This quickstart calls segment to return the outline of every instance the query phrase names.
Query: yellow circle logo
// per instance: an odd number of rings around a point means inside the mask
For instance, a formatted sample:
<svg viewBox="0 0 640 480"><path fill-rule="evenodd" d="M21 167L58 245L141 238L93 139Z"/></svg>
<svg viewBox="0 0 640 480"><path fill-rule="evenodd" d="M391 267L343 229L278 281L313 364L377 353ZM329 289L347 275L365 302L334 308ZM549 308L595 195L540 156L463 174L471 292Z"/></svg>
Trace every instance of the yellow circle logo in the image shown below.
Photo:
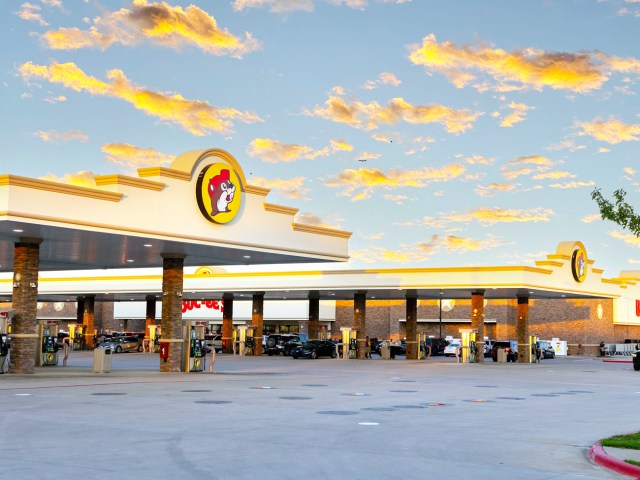
<svg viewBox="0 0 640 480"><path fill-rule="evenodd" d="M572 272L574 279L578 282L582 282L586 279L587 273L587 256L586 252L583 248L579 247L572 253L571 266Z"/></svg>
<svg viewBox="0 0 640 480"><path fill-rule="evenodd" d="M229 165L222 163L216 163L204 167L199 175L197 182L196 193L197 202L201 212L209 221L220 224L226 224L233 220L241 208L242 200L242 194L241 183L235 172Z"/></svg>
<svg viewBox="0 0 640 480"><path fill-rule="evenodd" d="M46 357L47 361L49 362L53 361L54 355L52 353L48 353Z"/></svg>
<svg viewBox="0 0 640 480"><path fill-rule="evenodd" d="M200 360L199 358L195 358L194 361L194 366L196 367L200 366Z"/></svg>

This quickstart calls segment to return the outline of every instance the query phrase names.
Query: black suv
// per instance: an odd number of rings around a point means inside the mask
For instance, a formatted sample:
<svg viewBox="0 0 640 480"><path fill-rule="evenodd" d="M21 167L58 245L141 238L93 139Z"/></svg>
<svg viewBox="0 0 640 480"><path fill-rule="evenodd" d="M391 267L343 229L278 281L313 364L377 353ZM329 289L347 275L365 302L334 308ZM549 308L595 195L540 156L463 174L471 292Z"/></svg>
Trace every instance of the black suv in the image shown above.
<svg viewBox="0 0 640 480"><path fill-rule="evenodd" d="M506 362L517 362L518 358L518 346L517 341L495 341L492 347L491 352L492 361L497 362L497 353L498 349L504 349L506 352Z"/></svg>
<svg viewBox="0 0 640 480"><path fill-rule="evenodd" d="M302 344L301 338L297 335L273 334L266 339L266 353L270 356L282 354L285 355L290 355L292 349Z"/></svg>

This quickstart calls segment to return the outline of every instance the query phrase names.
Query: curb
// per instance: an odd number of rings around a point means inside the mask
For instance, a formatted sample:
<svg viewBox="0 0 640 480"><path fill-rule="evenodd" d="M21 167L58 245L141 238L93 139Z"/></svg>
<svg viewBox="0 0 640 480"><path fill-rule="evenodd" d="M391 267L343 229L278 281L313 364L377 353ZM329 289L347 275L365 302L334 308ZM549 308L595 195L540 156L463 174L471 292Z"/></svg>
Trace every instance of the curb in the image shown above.
<svg viewBox="0 0 640 480"><path fill-rule="evenodd" d="M601 466L619 473L633 478L640 479L640 467L628 463L611 456L606 453L600 442L596 442L589 451L589 458L597 464Z"/></svg>

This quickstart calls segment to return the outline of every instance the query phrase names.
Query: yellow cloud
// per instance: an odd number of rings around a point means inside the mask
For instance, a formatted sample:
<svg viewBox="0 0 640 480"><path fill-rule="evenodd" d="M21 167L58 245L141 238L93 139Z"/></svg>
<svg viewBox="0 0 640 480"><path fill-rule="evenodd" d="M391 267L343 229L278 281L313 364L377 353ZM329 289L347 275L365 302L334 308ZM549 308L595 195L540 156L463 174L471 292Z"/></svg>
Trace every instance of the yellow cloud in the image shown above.
<svg viewBox="0 0 640 480"><path fill-rule="evenodd" d="M142 148L126 143L112 143L103 145L101 149L106 155L105 159L110 162L120 165L129 173L134 173L139 168L158 166L167 166L175 159L175 155L164 154L152 148Z"/></svg>
<svg viewBox="0 0 640 480"><path fill-rule="evenodd" d="M474 220L482 224L491 225L499 223L509 223L540 222L538 221L548 222L555 213L550 209L537 208L524 210L495 208L482 207L471 211L467 213L459 214L455 213L445 214L441 215L441 221L448 223L468 223Z"/></svg>
<svg viewBox="0 0 640 480"><path fill-rule="evenodd" d="M630 176L635 176L635 175L637 172L634 168L630 167L625 167L623 170L625 174L629 175Z"/></svg>
<svg viewBox="0 0 640 480"><path fill-rule="evenodd" d="M335 229L341 229L342 227L338 224L326 223L321 217L317 215L312 213L298 212L293 220L297 223L316 226L319 227Z"/></svg>
<svg viewBox="0 0 640 480"><path fill-rule="evenodd" d="M589 135L597 140L606 142L612 144L616 144L628 141L636 141L640 140L640 124L627 124L615 118L611 118L606 121L597 119L592 122L585 122L578 125L582 130L579 135Z"/></svg>
<svg viewBox="0 0 640 480"><path fill-rule="evenodd" d="M467 157L466 156L465 160L468 164L473 165L490 165L495 162L495 158L489 158L479 155L475 155Z"/></svg>
<svg viewBox="0 0 640 480"><path fill-rule="evenodd" d="M52 174L40 177L40 179L60 183L64 183L77 186L81 186L85 187L96 188L95 177L95 173L88 171L80 171L76 173L66 174L61 177L56 176Z"/></svg>
<svg viewBox="0 0 640 480"><path fill-rule="evenodd" d="M522 156L510 161L504 164L507 166L516 165L522 165L529 164L545 166L552 166L553 162L546 157L537 155L532 155L530 156Z"/></svg>
<svg viewBox="0 0 640 480"><path fill-rule="evenodd" d="M500 124L500 126L505 127L511 127L515 124L524 121L526 115L526 111L532 108L534 108L522 103L511 102L508 106L512 109L512 112L504 118Z"/></svg>
<svg viewBox="0 0 640 480"><path fill-rule="evenodd" d="M592 214L582 217L581 220L584 223L591 223L600 220L602 220L601 214L597 213L598 214Z"/></svg>
<svg viewBox="0 0 640 480"><path fill-rule="evenodd" d="M349 144L349 143L342 139L338 139L336 140L330 140L330 143L332 151L353 151L353 145Z"/></svg>
<svg viewBox="0 0 640 480"><path fill-rule="evenodd" d="M513 191L517 186L513 184L501 183L491 183L485 186L480 185L476 187L475 192L481 197L487 197L494 196L498 192L506 192Z"/></svg>
<svg viewBox="0 0 640 480"><path fill-rule="evenodd" d="M395 124L402 120L407 123L416 124L439 123L443 125L449 133L461 133L472 127L473 123L481 113L472 113L466 110L457 110L441 105L413 105L400 98L393 98L386 107L374 102L366 104L355 100L352 104L347 104L343 99L337 96L331 96L325 103L325 107L316 106L313 110L305 112L306 114L368 130L373 130L384 124Z"/></svg>
<svg viewBox="0 0 640 480"><path fill-rule="evenodd" d="M30 61L19 66L19 74L25 80L36 78L44 79L52 83L59 83L78 92L86 91L91 94L119 98L126 101L147 114L169 122L176 123L194 135L203 136L213 131L221 133L229 133L233 124L232 120L250 123L262 121L258 115L248 112L242 112L232 108L220 108L212 106L203 101L189 100L178 94L169 95L145 89L131 84L122 71L117 69L112 70L107 73L110 83L104 82L87 75L73 63L58 64L54 63L49 66L35 65Z"/></svg>
<svg viewBox="0 0 640 480"><path fill-rule="evenodd" d="M39 23L39 25L43 26L47 26L48 24L43 18L41 14L40 15L41 8L40 6L28 3L23 3L21 6L21 9L17 14L20 19L27 21L31 21Z"/></svg>
<svg viewBox="0 0 640 480"><path fill-rule="evenodd" d="M536 180L551 179L571 178L575 178L577 176L565 171L554 171L548 172L538 174L531 177Z"/></svg>
<svg viewBox="0 0 640 480"><path fill-rule="evenodd" d="M501 168L504 177L509 180L512 180L520 176L523 176L543 173L549 170L554 164L551 160L546 157L537 155L532 155L530 156L522 156L505 163Z"/></svg>
<svg viewBox="0 0 640 480"><path fill-rule="evenodd" d="M268 163L286 163L293 162L299 159L314 159L321 156L326 156L330 153L327 147L320 150L315 150L308 146L296 144L285 144L278 141L265 138L255 138L249 145L246 150L247 154L252 157L257 157Z"/></svg>
<svg viewBox="0 0 640 480"><path fill-rule="evenodd" d="M459 46L450 41L438 42L434 34L423 37L421 45L414 45L409 48L409 60L416 65L423 65L430 71L436 71L446 75L453 84L459 88L464 87L477 80L476 74L485 74L495 82L494 88L504 91L520 85L539 90L545 88L569 90L578 93L585 93L598 89L607 81L610 73L619 73L640 72L637 59L625 59L606 55L599 52L549 52L532 48L509 52L502 49L489 47L481 44ZM478 88L487 89L486 85L480 84Z"/></svg>
<svg viewBox="0 0 640 480"><path fill-rule="evenodd" d="M274 179L268 180L262 177L254 177L250 179L250 183L257 186L270 189L278 192L285 197L289 198L306 200L309 189L303 186L305 181L304 177L297 177L289 179Z"/></svg>
<svg viewBox="0 0 640 480"><path fill-rule="evenodd" d="M387 85L398 86L402 83L393 73L387 72L382 72L376 80L370 80L365 83L363 87L368 90L372 90L379 87L381 85Z"/></svg>
<svg viewBox="0 0 640 480"><path fill-rule="evenodd" d="M105 49L114 44L135 45L147 39L168 47L179 48L185 45L193 45L205 52L215 55L228 55L239 57L260 47L250 33L245 33L244 39L234 36L225 29L219 27L215 19L206 12L193 4L184 9L179 6L172 7L165 2L149 3L145 0L135 0L131 9L123 8L114 12L109 12L95 19L89 30L84 31L77 28L62 28L44 33L43 39L49 48L66 50L93 47Z"/></svg>
<svg viewBox="0 0 640 480"><path fill-rule="evenodd" d="M550 187L554 188L565 189L570 189L586 187L590 187L595 185L595 182L591 180L587 182L581 181L568 182L551 184Z"/></svg>
<svg viewBox="0 0 640 480"><path fill-rule="evenodd" d="M640 238L639 238L632 234L616 231L609 231L609 235L615 238L619 239L632 246L640 247Z"/></svg>
<svg viewBox="0 0 640 480"><path fill-rule="evenodd" d="M360 160L374 160L380 158L381 155L379 154L374 153L370 152L364 152L358 156L359 161Z"/></svg>
<svg viewBox="0 0 640 480"><path fill-rule="evenodd" d="M372 246L367 248L354 250L350 250L350 257L355 260L360 260L367 263L373 264L381 262L404 263L414 263L427 260L432 254L419 249L410 248L399 250L393 250L385 248Z"/></svg>
<svg viewBox="0 0 640 480"><path fill-rule="evenodd" d="M83 142L88 141L89 137L85 133L80 131L75 131L59 132L52 130L47 131L37 131L33 134L42 140L42 141L50 143L61 143L76 140Z"/></svg>
<svg viewBox="0 0 640 480"><path fill-rule="evenodd" d="M450 252L459 253L464 253L470 251L479 251L498 247L504 245L504 243L492 237L484 240L478 240L471 238L455 236L456 235L447 235L444 240L446 250Z"/></svg>
<svg viewBox="0 0 640 480"><path fill-rule="evenodd" d="M386 188L413 187L420 188L435 182L445 182L459 177L465 173L465 167L459 164L451 164L440 168L427 168L403 171L399 170L391 170L385 173L378 169L347 169L326 181L325 186L342 189L342 195L351 197L352 201L356 201L368 198L375 188Z"/></svg>
<svg viewBox="0 0 640 480"><path fill-rule="evenodd" d="M236 11L241 11L249 8L268 7L271 13L285 13L299 11L312 12L314 9L313 0L234 0L233 5L233 9Z"/></svg>
<svg viewBox="0 0 640 480"><path fill-rule="evenodd" d="M388 143L391 141L391 138L384 134L376 133L371 135L371 138L379 142Z"/></svg>

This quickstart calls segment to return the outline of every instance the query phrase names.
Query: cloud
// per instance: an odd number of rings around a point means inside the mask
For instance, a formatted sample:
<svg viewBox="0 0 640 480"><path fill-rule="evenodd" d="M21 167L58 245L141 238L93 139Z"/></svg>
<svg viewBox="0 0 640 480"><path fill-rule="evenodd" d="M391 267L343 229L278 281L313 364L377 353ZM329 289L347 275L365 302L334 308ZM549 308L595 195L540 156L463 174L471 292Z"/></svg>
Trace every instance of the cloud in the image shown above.
<svg viewBox="0 0 640 480"><path fill-rule="evenodd" d="M60 183L64 183L72 185L92 188L96 188L95 177L95 173L88 171L80 171L76 173L66 174L61 177L51 174L45 176L39 177L42 180L50 181Z"/></svg>
<svg viewBox="0 0 640 480"><path fill-rule="evenodd" d="M386 143L390 143L391 139L388 135L379 133L371 134L371 138L379 142Z"/></svg>
<svg viewBox="0 0 640 480"><path fill-rule="evenodd" d="M353 145L349 144L349 143L342 139L338 139L336 140L330 140L330 143L332 151L349 151L349 152L353 151Z"/></svg>
<svg viewBox="0 0 640 480"><path fill-rule="evenodd" d="M41 0L43 4L49 7L56 8L63 8L63 4L62 0Z"/></svg>
<svg viewBox="0 0 640 480"><path fill-rule="evenodd" d="M590 187L595 185L594 181L591 180L587 182L581 181L568 182L562 183L555 183L548 186L553 188L566 189L572 189L577 188Z"/></svg>
<svg viewBox="0 0 640 480"><path fill-rule="evenodd" d="M522 156L507 162L501 166L501 170L504 177L508 180L512 180L520 176L524 176L536 174L541 174L547 172L555 163L546 157L538 155L532 155L530 156Z"/></svg>
<svg viewBox="0 0 640 480"><path fill-rule="evenodd" d="M480 185L476 187L475 191L478 196L483 197L490 197L494 195L499 192L508 192L513 191L517 186L513 184L501 183L491 183L487 185Z"/></svg>
<svg viewBox="0 0 640 480"><path fill-rule="evenodd" d="M511 127L515 124L524 121L526 115L526 111L534 108L526 105L527 104L521 103L512 102L507 106L512 109L512 112L504 118L500 124L501 127Z"/></svg>
<svg viewBox="0 0 640 480"><path fill-rule="evenodd" d="M608 120L604 121L596 118L593 122L584 122L577 125L583 130L577 135L589 135L597 140L606 142L612 144L617 144L623 142L640 140L640 124L627 124L613 117Z"/></svg>
<svg viewBox="0 0 640 480"><path fill-rule="evenodd" d="M587 215L581 218L582 223L592 223L596 221L602 220L602 217L600 213L596 213L598 214L593 214Z"/></svg>
<svg viewBox="0 0 640 480"><path fill-rule="evenodd" d="M479 240L467 237L461 237L453 235L448 235L444 238L444 242L446 250L451 253L465 253L469 251L478 251L490 249L505 245L505 243L493 237L490 237L484 240Z"/></svg>
<svg viewBox="0 0 640 480"><path fill-rule="evenodd" d="M43 18L39 12L41 11L41 6L28 3L23 3L20 10L16 13L20 19L27 21L37 22L40 26L47 26L48 24Z"/></svg>
<svg viewBox="0 0 640 480"><path fill-rule="evenodd" d="M405 171L394 169L384 172L378 169L347 169L325 181L325 186L342 189L341 195L351 197L352 202L368 198L374 190L379 188L390 189L405 187L421 188L435 182L446 182L459 177L465 173L465 167L459 164L452 164L437 168L427 168Z"/></svg>
<svg viewBox="0 0 640 480"><path fill-rule="evenodd" d="M539 222L549 222L551 216L555 215L554 211L550 209L538 208L532 208L524 210L481 207L468 212L459 214L455 212L449 213L443 213L437 218L427 216L423 218L423 224L436 228L445 228L448 224L463 223L467 224L475 221L483 225L493 225L499 223L516 223Z"/></svg>
<svg viewBox="0 0 640 480"><path fill-rule="evenodd" d="M466 157L465 160L468 164L473 165L490 165L494 163L495 162L495 158L488 158L481 155L474 155L472 156Z"/></svg>
<svg viewBox="0 0 640 480"><path fill-rule="evenodd" d="M539 90L546 88L565 90L577 93L587 93L600 88L609 78L612 73L640 73L640 61L632 58L622 58L609 56L600 52L549 52L533 48L528 48L509 52L502 49L489 47L483 44L459 46L450 41L438 42L434 34L430 34L423 38L420 45L409 46L409 59L414 65L424 65L428 72L436 71L445 75L451 83L460 89L476 81L476 88L486 90L491 88L503 91L523 87ZM477 75L484 75L493 81L493 86L478 80Z"/></svg>
<svg viewBox="0 0 640 480"><path fill-rule="evenodd" d="M310 190L304 186L305 178L303 177L296 177L289 179L274 179L268 180L262 177L254 177L250 179L250 184L265 188L267 188L277 192L287 198L306 200L308 199L307 195Z"/></svg>
<svg viewBox="0 0 640 480"><path fill-rule="evenodd" d="M219 27L216 20L206 12L194 5L190 5L184 9L179 6L172 7L165 2L148 3L144 0L135 0L130 9L123 8L114 12L108 12L95 19L89 30L81 30L77 28L63 28L46 32L43 36L43 40L50 49L72 50L82 48L96 48L105 49L115 44L131 46L140 43L146 39L161 45L177 49L186 45L192 45L207 53L220 56L225 55L240 57L259 48L259 43L247 32L242 39Z"/></svg>
<svg viewBox="0 0 640 480"><path fill-rule="evenodd" d="M625 174L631 176L635 176L637 172L638 171L631 167L625 167L623 170Z"/></svg>
<svg viewBox="0 0 640 480"><path fill-rule="evenodd" d="M607 233L613 237L621 240L627 244L636 247L640 247L640 238L639 238L632 234L618 231L611 231Z"/></svg>
<svg viewBox="0 0 640 480"><path fill-rule="evenodd" d="M401 121L411 124L441 123L449 133L462 133L470 128L481 113L472 113L467 110L458 110L440 105L413 105L401 98L393 98L386 107L374 102L366 104L358 101L348 104L340 96L331 96L325 103L325 107L317 106L310 110L305 111L305 114L349 125L355 128L370 130L378 128L384 124L395 124Z"/></svg>
<svg viewBox="0 0 640 480"><path fill-rule="evenodd" d="M233 8L236 12L251 8L259 8L264 7L268 8L271 13L285 14L295 12L305 12L309 13L314 11L314 4L313 0L233 0ZM355 9L364 10L367 5L367 0L325 0L325 2L336 6L340 6L344 5L350 8ZM397 3L404 3L403 0L397 0Z"/></svg>
<svg viewBox="0 0 640 480"><path fill-rule="evenodd" d="M78 131L72 131L60 132L53 130L43 131L42 130L34 132L34 136L38 137L43 141L49 143L65 143L71 141L77 141L86 142L90 139L84 132Z"/></svg>
<svg viewBox="0 0 640 480"><path fill-rule="evenodd" d="M59 103L67 101L67 97L63 95L58 95L58 96L46 98L45 101L49 103Z"/></svg>
<svg viewBox="0 0 640 480"><path fill-rule="evenodd" d="M569 178L574 178L577 176L565 171L552 171L538 174L531 177L535 180L554 179Z"/></svg>
<svg viewBox="0 0 640 480"><path fill-rule="evenodd" d="M386 200L393 203L402 204L409 199L409 197L405 195L398 195L386 194L382 197Z"/></svg>
<svg viewBox="0 0 640 480"><path fill-rule="evenodd" d="M341 229L342 227L338 224L330 223L324 220L319 216L315 214L311 213L302 212L298 212L293 220L297 223L316 226L319 227L335 229Z"/></svg>
<svg viewBox="0 0 640 480"><path fill-rule="evenodd" d="M38 65L28 62L19 66L19 75L26 81L33 79L44 79L52 83L58 83L77 92L85 92L95 95L115 97L126 101L147 114L168 122L177 123L195 136L204 136L213 131L220 133L230 133L234 120L247 123L252 123L262 121L258 115L248 112L242 112L232 108L219 108L202 101L184 99L180 94L166 94L142 88L131 83L120 69L109 70L107 76L110 82L103 82L94 77L89 76L73 63L53 63L49 66Z"/></svg>
<svg viewBox="0 0 640 480"><path fill-rule="evenodd" d="M265 138L255 138L249 145L246 150L247 154L252 157L257 157L268 163L287 163L294 162L300 159L315 159L315 158L329 155L330 151L328 147L318 150L312 148L304 145L296 144L285 144L278 141Z"/></svg>
<svg viewBox="0 0 640 480"><path fill-rule="evenodd" d="M372 90L377 88L381 85L387 85L398 86L402 83L393 73L387 72L382 72L376 80L371 80L367 81L363 87L368 90Z"/></svg>
<svg viewBox="0 0 640 480"><path fill-rule="evenodd" d="M363 152L362 154L358 155L358 160L364 161L371 160L375 160L381 157L381 155L376 153L368 152Z"/></svg>
<svg viewBox="0 0 640 480"><path fill-rule="evenodd" d="M368 248L350 250L350 258L354 260L359 260L370 264L374 264L382 262L399 263L414 263L423 261L429 259L432 254L425 249L421 248L416 245L398 250L394 250L375 246L366 247Z"/></svg>
<svg viewBox="0 0 640 480"><path fill-rule="evenodd" d="M110 162L124 167L127 172L135 173L138 168L160 166L167 166L175 159L175 155L166 154L159 152L152 148L142 148L126 143L113 143L104 145L100 148L106 155L105 159Z"/></svg>

